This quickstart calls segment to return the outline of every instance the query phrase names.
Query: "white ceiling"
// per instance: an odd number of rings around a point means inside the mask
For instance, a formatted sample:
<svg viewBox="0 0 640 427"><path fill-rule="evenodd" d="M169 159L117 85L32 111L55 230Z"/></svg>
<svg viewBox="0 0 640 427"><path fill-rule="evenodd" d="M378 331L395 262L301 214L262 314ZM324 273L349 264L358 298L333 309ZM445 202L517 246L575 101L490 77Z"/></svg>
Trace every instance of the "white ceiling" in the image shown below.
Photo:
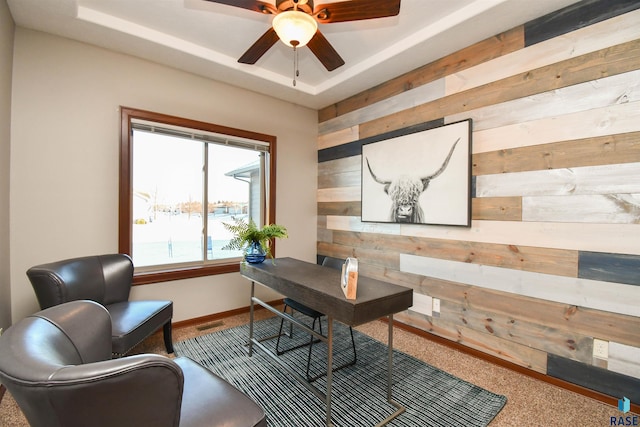
<svg viewBox="0 0 640 427"><path fill-rule="evenodd" d="M319 25L319 29L347 63L341 67L329 73L306 47L299 50L300 77L293 88L293 50L278 42L254 65L241 64L236 61L270 26L272 16L203 0L7 0L16 25L77 40L139 57L316 109L324 107L470 45L578 1L575 0L402 0L400 14L394 17L371 20ZM315 6L344 0L315 0Z"/></svg>

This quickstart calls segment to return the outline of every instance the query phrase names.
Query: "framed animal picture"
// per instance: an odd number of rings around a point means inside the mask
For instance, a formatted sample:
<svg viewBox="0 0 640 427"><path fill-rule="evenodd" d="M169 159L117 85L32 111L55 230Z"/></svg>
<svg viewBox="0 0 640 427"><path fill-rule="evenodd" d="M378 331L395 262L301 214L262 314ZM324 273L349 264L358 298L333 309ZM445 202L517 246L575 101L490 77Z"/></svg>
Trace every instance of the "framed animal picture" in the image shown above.
<svg viewBox="0 0 640 427"><path fill-rule="evenodd" d="M362 192L361 196L362 222L374 222L429 224L463 226L469 227L471 223L471 145L472 119L458 122L367 144L362 146Z"/></svg>

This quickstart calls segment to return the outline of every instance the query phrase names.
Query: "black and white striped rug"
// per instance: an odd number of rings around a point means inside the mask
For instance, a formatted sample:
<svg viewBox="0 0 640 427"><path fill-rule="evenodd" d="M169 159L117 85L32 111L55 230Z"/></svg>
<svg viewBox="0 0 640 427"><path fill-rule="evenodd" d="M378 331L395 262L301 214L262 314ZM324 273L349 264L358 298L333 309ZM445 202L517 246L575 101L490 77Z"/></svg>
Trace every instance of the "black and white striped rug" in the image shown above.
<svg viewBox="0 0 640 427"><path fill-rule="evenodd" d="M308 390L285 372L261 350L254 347L253 357L247 356L248 324L179 342L174 345L176 354L191 358L227 380L255 400L266 412L269 426L296 427L319 426L325 425L325 404ZM391 422L389 426L487 426L507 402L505 397L488 391L460 379L401 352L394 350L393 386L392 393L394 400L406 407L406 411ZM357 354L357 364L333 373L332 422L338 427L373 426L394 412L395 408L386 401L387 373L387 346L361 333L354 331ZM335 321L334 332L334 367L353 357L348 327ZM302 375L305 374L309 347L302 347L279 356ZM326 345L321 343L313 346L311 365L311 376L326 370ZM255 322L255 338L270 336L277 333L280 321L277 317ZM282 337L281 346L292 346L309 340L309 335L294 329L294 338ZM325 377L313 382L323 393L326 389ZM262 342L270 349L275 349L276 339Z"/></svg>

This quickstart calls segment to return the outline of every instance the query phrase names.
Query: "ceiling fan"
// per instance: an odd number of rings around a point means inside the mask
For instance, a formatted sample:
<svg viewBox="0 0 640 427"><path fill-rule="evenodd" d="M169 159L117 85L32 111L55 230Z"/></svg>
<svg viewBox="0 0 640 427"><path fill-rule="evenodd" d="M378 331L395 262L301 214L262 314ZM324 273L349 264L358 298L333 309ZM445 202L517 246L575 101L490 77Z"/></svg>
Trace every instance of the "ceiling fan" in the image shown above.
<svg viewBox="0 0 640 427"><path fill-rule="evenodd" d="M329 72L345 64L345 62L317 28L317 24L342 22L371 19L394 16L399 13L401 0L349 0L332 3L322 4L315 6L313 0L276 0L274 4L257 0L205 0L211 2L233 6L261 13L274 15L272 26L241 56L238 62L248 64L255 64L279 39L289 46L296 48L307 45L313 53Z"/></svg>

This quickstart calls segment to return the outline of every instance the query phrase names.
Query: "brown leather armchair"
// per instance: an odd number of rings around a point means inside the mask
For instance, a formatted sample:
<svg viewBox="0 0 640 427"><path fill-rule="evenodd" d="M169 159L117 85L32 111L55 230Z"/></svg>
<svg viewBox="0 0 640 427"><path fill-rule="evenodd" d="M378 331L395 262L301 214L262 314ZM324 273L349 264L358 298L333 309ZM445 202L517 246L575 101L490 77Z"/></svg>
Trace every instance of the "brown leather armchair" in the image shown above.
<svg viewBox="0 0 640 427"><path fill-rule="evenodd" d="M266 427L266 417L263 410L252 400L230 384L210 371L187 358L171 359L161 355L145 354L111 359L111 320L105 308L92 300L66 302L33 314L11 326L0 337L0 380L15 399L32 427L109 427L116 426L193 427L214 426L237 427Z"/></svg>
<svg viewBox="0 0 640 427"><path fill-rule="evenodd" d="M139 343L162 327L167 353L173 353L171 320L173 312L173 301L157 300L129 301L130 290L132 285L134 268L131 258L125 254L109 254L68 259L32 267L26 273L33 287L41 309L44 309L70 301L86 299L101 303L108 311L112 320L112 352L115 357L123 356Z"/></svg>

